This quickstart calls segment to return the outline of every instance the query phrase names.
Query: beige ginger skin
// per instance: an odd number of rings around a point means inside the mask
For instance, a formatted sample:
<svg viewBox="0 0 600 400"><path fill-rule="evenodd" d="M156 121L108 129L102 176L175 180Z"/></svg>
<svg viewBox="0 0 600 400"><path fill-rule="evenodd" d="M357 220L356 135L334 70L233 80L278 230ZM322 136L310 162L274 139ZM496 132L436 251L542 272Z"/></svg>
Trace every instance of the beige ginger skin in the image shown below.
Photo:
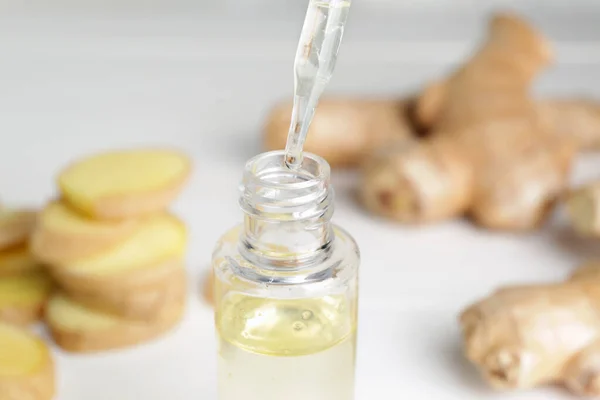
<svg viewBox="0 0 600 400"><path fill-rule="evenodd" d="M480 48L465 64L442 83L437 83L425 90L419 101L427 110L417 108L417 115L426 115L433 126L428 140L401 146L395 150L385 149L371 158L364 166L361 187L361 198L366 207L375 213L404 222L417 223L438 221L467 213L480 225L491 229L524 230L536 228L542 223L565 187L575 149L571 142L545 133L544 125L539 122L536 103L529 95L529 88L534 77L549 64L552 58L549 44L537 31L514 15L498 14L492 18L487 39Z"/></svg>
<svg viewBox="0 0 600 400"><path fill-rule="evenodd" d="M596 100L581 98L575 99L552 99L540 101L537 106L538 115L542 123L546 126L549 133L556 137L571 140L579 151L592 151L600 149L600 103Z"/></svg>
<svg viewBox="0 0 600 400"><path fill-rule="evenodd" d="M570 191L565 198L565 203L570 222L575 232L582 236L589 237L596 237L600 236L600 182L592 182Z"/></svg>
<svg viewBox="0 0 600 400"><path fill-rule="evenodd" d="M499 389L531 388L546 384L562 384L579 395L600 395L600 263L591 263L581 267L566 282L553 284L505 287L465 309L460 317L464 340L465 354L470 361L475 364L489 383Z"/></svg>

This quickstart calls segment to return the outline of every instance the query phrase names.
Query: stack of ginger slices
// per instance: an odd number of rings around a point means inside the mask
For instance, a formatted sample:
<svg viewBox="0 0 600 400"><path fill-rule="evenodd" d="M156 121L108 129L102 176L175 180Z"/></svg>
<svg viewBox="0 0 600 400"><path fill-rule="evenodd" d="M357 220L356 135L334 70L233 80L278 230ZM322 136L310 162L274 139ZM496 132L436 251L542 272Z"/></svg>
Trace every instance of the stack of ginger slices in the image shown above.
<svg viewBox="0 0 600 400"><path fill-rule="evenodd" d="M44 343L26 330L27 326L43 318L56 344L67 351L85 353L113 350L132 346L159 337L176 326L183 316L187 297L187 285L184 261L187 244L187 230L183 222L168 211L169 206L181 192L191 171L191 161L183 154L173 150L144 149L100 153L75 162L59 174L60 199L52 201L39 212L0 209L0 398L42 400L54 397L54 368L50 353Z"/></svg>

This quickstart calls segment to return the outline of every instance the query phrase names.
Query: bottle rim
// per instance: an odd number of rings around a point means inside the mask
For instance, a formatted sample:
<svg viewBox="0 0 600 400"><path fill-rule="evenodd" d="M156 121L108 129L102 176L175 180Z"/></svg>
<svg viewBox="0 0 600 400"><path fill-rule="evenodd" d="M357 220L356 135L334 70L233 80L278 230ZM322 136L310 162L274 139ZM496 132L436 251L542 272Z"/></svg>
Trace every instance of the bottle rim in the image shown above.
<svg viewBox="0 0 600 400"><path fill-rule="evenodd" d="M320 186L325 182L329 182L330 176L330 166L324 158L311 153L303 153L303 158L302 163L298 171L291 170L285 166L285 150L276 150L259 154L248 160L245 165L244 176L244 182L250 182L265 187L279 188L284 187L289 190L300 189L307 189L314 186ZM275 172L284 172L297 175L298 182L277 182L272 179L270 175Z"/></svg>
<svg viewBox="0 0 600 400"><path fill-rule="evenodd" d="M309 153L305 153L300 168L296 169L291 169L285 165L285 153L282 149L260 154L247 161L244 172L243 181L240 187L240 206L244 212L258 218L269 218L276 215L280 220L298 220L328 215L332 213L333 189L330 184L330 166L322 157Z"/></svg>

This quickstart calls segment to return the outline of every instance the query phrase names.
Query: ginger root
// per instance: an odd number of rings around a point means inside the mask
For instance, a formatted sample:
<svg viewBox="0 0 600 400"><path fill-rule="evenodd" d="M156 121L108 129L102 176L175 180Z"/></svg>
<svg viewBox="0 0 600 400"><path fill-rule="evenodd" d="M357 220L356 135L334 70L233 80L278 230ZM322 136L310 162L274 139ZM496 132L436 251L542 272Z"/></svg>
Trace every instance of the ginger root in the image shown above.
<svg viewBox="0 0 600 400"><path fill-rule="evenodd" d="M54 363L48 348L43 341L25 330L0 322L0 399L5 400L51 400L54 396L56 391Z"/></svg>
<svg viewBox="0 0 600 400"><path fill-rule="evenodd" d="M567 194L565 201L566 209L569 216L571 225L576 232L583 236L600 236L600 182L588 184L573 190Z"/></svg>
<svg viewBox="0 0 600 400"><path fill-rule="evenodd" d="M496 14L490 22L488 37L480 48L464 65L445 80L433 84L423 92L417 102L416 116L426 116L425 120L420 121L435 130L449 133L462 131L468 126L472 126L492 120L526 115L534 110L535 104L529 95L530 85L539 72L551 62L553 57L551 46L547 40L525 21L512 14Z"/></svg>
<svg viewBox="0 0 600 400"><path fill-rule="evenodd" d="M360 195L366 207L376 213L403 221L420 222L432 222L469 213L478 224L494 229L526 230L539 226L566 186L570 164L575 152L571 142L546 135L537 115L536 105L529 95L529 87L535 75L550 62L551 50L546 40L525 22L512 15L498 14L491 21L488 38L480 49L458 70L447 79L426 90L420 98L416 113L432 128L428 140L382 151L365 164Z"/></svg>
<svg viewBox="0 0 600 400"><path fill-rule="evenodd" d="M160 150L125 150L98 154L78 161L60 173L58 183L65 201L85 215L99 219L124 219L138 217L162 211L179 195L191 171L191 161L184 155L176 151Z"/></svg>
<svg viewBox="0 0 600 400"><path fill-rule="evenodd" d="M331 98L321 100L317 109L309 130L304 150L325 158L332 167L341 167L356 166L374 149L389 142L411 140L415 135L409 116L410 100L366 100ZM285 102L276 106L267 118L264 130L264 140L267 150L279 150L285 148L291 120L292 106L291 102Z"/></svg>
<svg viewBox="0 0 600 400"><path fill-rule="evenodd" d="M37 218L37 213L33 210L1 208L0 211L0 251L15 246L21 245L27 241L35 225Z"/></svg>
<svg viewBox="0 0 600 400"><path fill-rule="evenodd" d="M94 220L79 214L63 202L57 201L49 203L41 212L38 223L32 234L31 241L31 250L39 260L52 264L67 264L102 252L120 243L133 233L140 226L140 221L135 219L116 221Z"/></svg>
<svg viewBox="0 0 600 400"><path fill-rule="evenodd" d="M589 99L554 99L540 102L537 107L539 117L542 123L546 125L550 134L560 138L570 139L574 142L578 150L584 151L591 150L596 150L600 148L600 103Z"/></svg>
<svg viewBox="0 0 600 400"><path fill-rule="evenodd" d="M415 103L413 114L415 123L424 131L429 131L434 126L440 115L441 111L444 106L447 88L445 81L441 80L432 82L425 86L425 87Z"/></svg>
<svg viewBox="0 0 600 400"><path fill-rule="evenodd" d="M540 123L548 134L557 138L572 142L578 151L585 151L596 150L600 148L600 102L590 99L577 98L571 99L553 99L538 101L535 107ZM431 130L442 109L445 93L445 81L431 83L424 89L415 112L415 123L419 124L426 131Z"/></svg>
<svg viewBox="0 0 600 400"><path fill-rule="evenodd" d="M499 389L530 388L547 384L563 384L575 393L583 395L600 395L600 316L600 264L592 263L580 267L565 283L506 287L468 307L459 317L463 332L466 357L480 369L487 382Z"/></svg>
<svg viewBox="0 0 600 400"><path fill-rule="evenodd" d="M568 179L575 153L575 148L571 144L555 138L539 138L527 131L520 132L516 129L494 138L500 141L513 138L515 141L513 149L499 144L495 147L487 149L492 154L487 162L482 160L483 165L478 174L473 201L469 214L479 225L494 229L525 230L538 228L544 223L568 186ZM481 154L486 154L484 150Z"/></svg>
<svg viewBox="0 0 600 400"><path fill-rule="evenodd" d="M437 140L416 144L399 145L387 148L365 162L363 169L363 182L361 188L362 200L366 207L380 215L406 223L419 223L438 220L451 217L457 213L466 211L472 198L473 182L473 172L470 164L466 162L461 150L446 141Z"/></svg>

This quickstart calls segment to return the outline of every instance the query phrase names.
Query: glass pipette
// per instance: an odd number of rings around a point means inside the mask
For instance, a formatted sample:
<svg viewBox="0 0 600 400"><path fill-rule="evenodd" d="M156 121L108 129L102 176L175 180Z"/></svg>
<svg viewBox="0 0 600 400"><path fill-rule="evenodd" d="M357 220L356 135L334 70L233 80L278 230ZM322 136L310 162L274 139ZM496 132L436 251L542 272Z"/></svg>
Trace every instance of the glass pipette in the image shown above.
<svg viewBox="0 0 600 400"><path fill-rule="evenodd" d="M320 97L333 74L349 11L351 0L310 0L296 54L294 66L294 102L290 127L286 147L286 155L285 164L292 169L296 169L302 164L302 149Z"/></svg>

